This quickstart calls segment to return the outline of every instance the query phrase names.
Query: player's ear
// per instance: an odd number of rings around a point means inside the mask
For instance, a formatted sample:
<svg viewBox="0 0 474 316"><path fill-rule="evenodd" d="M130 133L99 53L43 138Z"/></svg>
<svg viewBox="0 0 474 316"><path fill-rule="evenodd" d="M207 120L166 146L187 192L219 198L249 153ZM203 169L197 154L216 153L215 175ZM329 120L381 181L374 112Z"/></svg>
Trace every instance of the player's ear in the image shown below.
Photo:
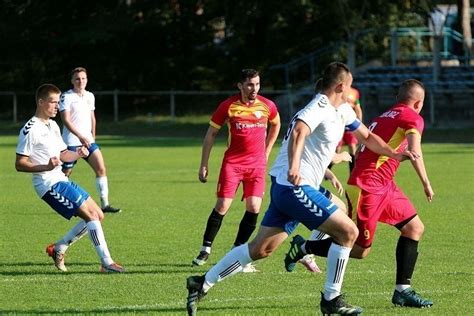
<svg viewBox="0 0 474 316"><path fill-rule="evenodd" d="M237 85L238 89L241 90L242 90L243 86L241 82L238 82Z"/></svg>
<svg viewBox="0 0 474 316"><path fill-rule="evenodd" d="M420 112L423 105L423 104L422 100L418 100L417 101L416 100L414 104L414 108L418 113Z"/></svg>

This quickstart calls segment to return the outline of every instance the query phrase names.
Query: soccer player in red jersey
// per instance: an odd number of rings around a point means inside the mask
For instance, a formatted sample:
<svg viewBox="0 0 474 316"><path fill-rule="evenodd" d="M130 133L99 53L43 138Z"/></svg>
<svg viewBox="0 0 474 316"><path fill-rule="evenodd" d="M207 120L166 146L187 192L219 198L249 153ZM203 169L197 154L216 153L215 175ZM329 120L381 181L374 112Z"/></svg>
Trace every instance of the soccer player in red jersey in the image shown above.
<svg viewBox="0 0 474 316"><path fill-rule="evenodd" d="M394 181L394 176L401 162L389 157L377 154L362 146L357 158L355 166L348 181L349 186L347 190L349 210L357 224L359 231L359 235L350 255L353 258L363 259L369 254L378 222L382 222L397 228L401 233L396 248L396 284L392 299L392 303L396 305L421 308L433 306L433 301L423 298L411 288L411 280L415 267L418 255L418 244L424 232L424 226L413 205L398 187ZM425 95L425 90L422 83L412 78L401 83L397 97L398 103L378 117L369 126L370 130L399 152L407 150L413 153L417 158L411 162L422 184L427 199L430 203L434 195L425 167L422 156L421 137L424 127L424 120L419 114L422 109ZM326 257L331 238L321 240L307 240L303 246L306 253Z"/></svg>
<svg viewBox="0 0 474 316"><path fill-rule="evenodd" d="M204 234L202 247L198 256L193 260L193 264L200 266L206 263L210 253L212 244L220 228L223 219L230 207L239 185L243 184L243 197L246 203L246 211L240 223L234 246L238 246L247 242L256 227L257 217L260 209L265 188L266 167L268 158L280 130L280 118L276 105L270 100L258 95L260 87L260 80L259 71L252 69L243 69L237 86L241 93L230 97L221 103L211 118L209 127L203 142L201 162L199 170L199 180L204 183L207 181L209 156L217 134L223 125L227 123L229 132L228 147L223 158L217 188L217 201L208 219ZM254 272L254 266L247 266L247 272Z"/></svg>
<svg viewBox="0 0 474 316"><path fill-rule="evenodd" d="M357 258L364 258L369 254L378 221L394 226L401 232L396 249L396 287L391 302L396 305L416 307L429 307L434 303L430 300L424 299L411 288L411 280L418 254L418 244L424 231L424 226L414 207L410 201L397 186L393 179L401 162L374 153L366 148L362 147L357 159L355 167L348 181L349 186L348 191L350 206L356 211L359 235L351 255ZM422 109L425 93L424 85L417 80L411 79L403 82L400 87L397 98L398 103L378 117L368 127L394 148L402 151L407 148L419 156L412 164L423 186L424 192L430 203L434 195L425 167L422 157L421 138L424 126L424 120L419 114Z"/></svg>

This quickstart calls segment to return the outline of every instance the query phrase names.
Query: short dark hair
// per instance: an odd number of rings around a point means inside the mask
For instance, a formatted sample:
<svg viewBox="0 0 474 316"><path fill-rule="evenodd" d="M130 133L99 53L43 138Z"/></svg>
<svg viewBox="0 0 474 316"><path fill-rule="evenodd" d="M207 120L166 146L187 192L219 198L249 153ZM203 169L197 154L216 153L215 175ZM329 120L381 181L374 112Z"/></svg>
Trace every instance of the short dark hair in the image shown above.
<svg viewBox="0 0 474 316"><path fill-rule="evenodd" d="M423 83L415 79L408 79L404 81L403 81L399 88L397 96L397 100L400 102L407 101L412 99L416 99L416 93L414 89L416 87L420 87L424 92L425 88L423 84Z"/></svg>
<svg viewBox="0 0 474 316"><path fill-rule="evenodd" d="M350 70L348 66L343 63L339 62L332 62L326 66L322 74L322 77L317 81L315 89L324 90L344 80L347 75L350 74Z"/></svg>
<svg viewBox="0 0 474 316"><path fill-rule="evenodd" d="M247 68L249 69L242 69L241 71L240 78L240 82L242 83L249 79L259 76L259 71L255 70L257 69Z"/></svg>
<svg viewBox="0 0 474 316"><path fill-rule="evenodd" d="M79 72L85 72L87 75L87 71L86 68L82 67L77 67L73 69L70 74L71 78L75 75L74 74L78 73Z"/></svg>
<svg viewBox="0 0 474 316"><path fill-rule="evenodd" d="M47 100L46 99L52 94L59 94L61 93L60 89L56 86L52 84L42 84L37 90L35 95L37 103L39 99Z"/></svg>

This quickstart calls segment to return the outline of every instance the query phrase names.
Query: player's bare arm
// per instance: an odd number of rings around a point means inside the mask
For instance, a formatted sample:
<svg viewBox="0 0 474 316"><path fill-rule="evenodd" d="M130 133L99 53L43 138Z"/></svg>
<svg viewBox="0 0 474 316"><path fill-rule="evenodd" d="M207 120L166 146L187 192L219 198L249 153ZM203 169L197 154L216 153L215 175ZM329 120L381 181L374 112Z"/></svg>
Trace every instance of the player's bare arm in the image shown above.
<svg viewBox="0 0 474 316"><path fill-rule="evenodd" d="M61 161L56 157L51 157L48 163L49 164L44 164L40 165L36 164L33 163L28 156L21 155L17 154L16 156L15 167L17 171L22 172L27 172L32 173L48 171L52 170L57 166L61 165Z"/></svg>
<svg viewBox="0 0 474 316"><path fill-rule="evenodd" d="M354 104L353 108L355 113L356 113L356 117L362 122L363 115L362 110L360 104Z"/></svg>
<svg viewBox="0 0 474 316"><path fill-rule="evenodd" d="M274 144L276 141L278 137L281 126L281 124L279 115L278 115L269 123L271 124L268 131L266 141L266 146L265 150L267 159L268 160L270 154Z"/></svg>
<svg viewBox="0 0 474 316"><path fill-rule="evenodd" d="M203 142L202 151L201 162L198 175L199 177L200 182L204 183L207 182L208 172L208 163L211 151L212 148L215 141L215 139L219 130L215 127L211 126L210 125L206 134Z"/></svg>
<svg viewBox="0 0 474 316"><path fill-rule="evenodd" d="M96 122L95 111L91 111L91 128L92 136L95 140L96 136Z"/></svg>
<svg viewBox="0 0 474 316"><path fill-rule="evenodd" d="M344 191L343 185L342 184L338 179L336 175L329 169L326 169L325 173L325 177L337 191L339 195L343 195L342 194Z"/></svg>
<svg viewBox="0 0 474 316"><path fill-rule="evenodd" d="M311 133L309 126L301 120L296 120L295 126L291 132L290 137L288 144L288 160L289 164L288 177L288 181L294 185L298 185L301 181L299 169L300 169L300 165L301 157L306 137Z"/></svg>
<svg viewBox="0 0 474 316"><path fill-rule="evenodd" d="M88 148L90 147L90 143L79 131L74 125L71 120L71 118L70 111L65 110L65 111L60 112L61 118L63 123L69 130L73 134L78 137L81 143L82 144Z"/></svg>
<svg viewBox="0 0 474 316"><path fill-rule="evenodd" d="M426 196L428 201L431 202L434 196L434 192L431 186L426 170L424 163L421 146L421 137L419 133L411 133L407 135L408 146L408 150L417 154L419 158L411 162L423 186L424 190Z"/></svg>
<svg viewBox="0 0 474 316"><path fill-rule="evenodd" d="M63 161L68 162L77 160L77 159L86 157L90 154L88 150L85 146L81 146L76 149L76 151L65 150L61 152L60 156L60 160Z"/></svg>
<svg viewBox="0 0 474 316"><path fill-rule="evenodd" d="M353 132L359 142L368 147L372 151L380 155L384 155L397 160L402 161L407 159L414 160L418 158L417 154L411 151L407 151L398 153L393 149L384 141L377 135L373 133L363 124L362 124Z"/></svg>

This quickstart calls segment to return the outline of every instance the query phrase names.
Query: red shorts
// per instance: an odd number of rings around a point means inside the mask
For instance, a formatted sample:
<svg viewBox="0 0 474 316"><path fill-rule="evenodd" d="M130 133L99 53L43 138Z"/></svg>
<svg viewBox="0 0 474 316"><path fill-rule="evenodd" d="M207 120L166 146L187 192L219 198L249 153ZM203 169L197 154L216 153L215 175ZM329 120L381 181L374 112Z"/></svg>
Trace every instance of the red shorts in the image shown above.
<svg viewBox="0 0 474 316"><path fill-rule="evenodd" d="M339 141L338 147L345 145L344 144L348 145L353 144L357 144L358 142L357 138L354 136L352 132L349 132L345 131L343 135L343 137L340 142Z"/></svg>
<svg viewBox="0 0 474 316"><path fill-rule="evenodd" d="M222 198L234 198L241 181L243 185L243 197L244 199L251 196L263 197L265 190L266 168L243 168L224 164L221 168L217 188L217 197Z"/></svg>
<svg viewBox="0 0 474 316"><path fill-rule="evenodd" d="M396 185L393 181L383 188L378 192L372 193L362 190L356 186L349 185L347 189L347 193L349 208L349 212L356 223L359 230L359 235L356 244L364 248L370 247L373 241L378 221L384 223L394 226L416 215L416 211L413 205L400 189Z"/></svg>

